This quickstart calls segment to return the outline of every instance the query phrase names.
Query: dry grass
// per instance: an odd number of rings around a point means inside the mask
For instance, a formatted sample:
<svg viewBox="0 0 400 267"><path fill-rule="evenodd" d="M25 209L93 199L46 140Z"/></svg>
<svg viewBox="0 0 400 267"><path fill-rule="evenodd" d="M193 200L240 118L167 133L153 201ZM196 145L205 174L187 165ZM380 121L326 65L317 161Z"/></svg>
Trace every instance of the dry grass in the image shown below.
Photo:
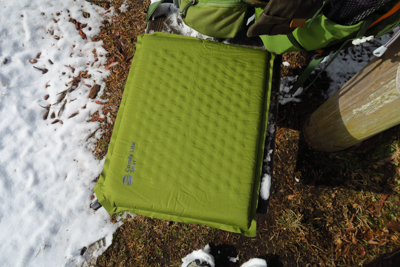
<svg viewBox="0 0 400 267"><path fill-rule="evenodd" d="M119 8L124 2L124 0L116 0L111 3L104 1L89 1L99 5L107 9L113 6L117 14L110 22L105 22L100 35L93 40L96 41L103 41L105 49L110 53L107 56L107 66L110 66L110 70L111 74L106 81L106 85L102 99L108 99L108 104L104 105L103 112L105 115L110 114L111 122L106 122L103 118L98 118L98 114L94 114L92 120L96 120L101 122L101 128L104 133L98 142L94 153L100 159L106 155L113 128L117 113L122 97L126 80L128 75L132 59L135 53L137 37L144 33L146 13L150 2L149 0L131 0L126 2L129 7L126 12L121 13Z"/></svg>

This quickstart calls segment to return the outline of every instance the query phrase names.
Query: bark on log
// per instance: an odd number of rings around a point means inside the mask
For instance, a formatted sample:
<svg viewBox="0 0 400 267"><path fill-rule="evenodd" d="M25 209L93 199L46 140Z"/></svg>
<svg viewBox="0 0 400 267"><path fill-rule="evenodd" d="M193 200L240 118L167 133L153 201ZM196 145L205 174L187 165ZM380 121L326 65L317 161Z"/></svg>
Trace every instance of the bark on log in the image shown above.
<svg viewBox="0 0 400 267"><path fill-rule="evenodd" d="M396 125L400 124L400 37L396 42L392 44L381 58L375 58L346 83L343 87L332 96L312 114L305 124L303 130L305 138L309 145L313 148L320 151L333 152L343 150Z"/></svg>

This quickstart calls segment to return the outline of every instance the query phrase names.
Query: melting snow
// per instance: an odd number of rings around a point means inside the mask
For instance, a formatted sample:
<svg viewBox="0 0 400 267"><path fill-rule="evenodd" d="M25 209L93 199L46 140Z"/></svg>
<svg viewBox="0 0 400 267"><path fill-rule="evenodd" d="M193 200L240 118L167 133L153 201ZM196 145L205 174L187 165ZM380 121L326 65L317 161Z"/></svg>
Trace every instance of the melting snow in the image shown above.
<svg viewBox="0 0 400 267"><path fill-rule="evenodd" d="M90 207L95 181L102 169L103 161L96 160L91 151L94 147L94 140L100 136L100 130L91 138L87 138L100 126L96 122L87 122L91 115L102 107L88 98L90 87L98 83L101 87L100 96L105 85L102 81L109 73L104 67L107 52L102 47L102 42L92 42L91 38L99 34L101 22L114 13L83 0L20 0L16 1L3 1L0 5L0 156L0 228L0 261L2 266L55 266L72 266L81 265L84 260L91 257L90 252L97 256L111 244L112 236L118 225L110 222L108 214L103 208L95 213ZM70 83L74 78L81 75L81 82ZM42 119L48 111L47 120ZM69 118L72 114L79 112L76 116ZM82 257L85 247L89 248ZM80 23L72 23L72 18Z"/></svg>

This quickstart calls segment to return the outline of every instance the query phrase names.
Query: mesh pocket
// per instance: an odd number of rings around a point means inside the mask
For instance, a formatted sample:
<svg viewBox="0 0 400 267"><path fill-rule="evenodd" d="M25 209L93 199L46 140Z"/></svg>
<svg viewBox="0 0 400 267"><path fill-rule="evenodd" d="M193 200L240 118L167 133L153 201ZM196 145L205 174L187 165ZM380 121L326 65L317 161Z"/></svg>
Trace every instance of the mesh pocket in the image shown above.
<svg viewBox="0 0 400 267"><path fill-rule="evenodd" d="M393 0L332 0L328 0L323 9L323 13L327 18L336 23L349 26L354 25L365 19L367 17L380 9L390 2L397 2Z"/></svg>

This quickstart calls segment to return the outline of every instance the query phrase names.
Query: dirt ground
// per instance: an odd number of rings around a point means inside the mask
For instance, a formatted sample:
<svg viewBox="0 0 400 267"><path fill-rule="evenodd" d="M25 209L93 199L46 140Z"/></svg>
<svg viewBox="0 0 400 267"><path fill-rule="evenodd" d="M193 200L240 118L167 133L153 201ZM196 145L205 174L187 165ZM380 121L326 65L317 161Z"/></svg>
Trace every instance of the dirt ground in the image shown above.
<svg viewBox="0 0 400 267"><path fill-rule="evenodd" d="M400 176L400 127L398 126L344 151L333 153L316 152L303 139L302 127L306 119L325 101L321 93L329 85L329 78L323 75L302 97L302 102L279 106L277 125L275 162L268 214L257 214L257 236L253 238L203 226L152 219L138 215L133 218L127 218L114 235L113 244L98 259L96 266L180 266L182 258L193 251L210 244L218 266L238 266L254 257L266 259L270 267L281 266L400 266L400 210L399 206ZM109 105L102 110L114 120L117 112L109 106L119 106L126 78L135 49L136 36L144 32L144 23L148 2L140 0L131 0L126 3L131 7L127 12L119 14L112 22L106 24L97 40L103 40L105 48L110 52L107 63L120 62L110 70L112 74L108 80L104 98L109 99ZM309 54L291 53L282 56L292 64L282 69L282 76L299 73L310 58ZM112 124L106 123L95 115L92 120L100 121L104 134L93 153L99 158L105 157L112 130ZM116 0L112 4L117 11L123 0ZM228 256L235 258L238 254L240 259L236 262L230 262ZM109 9L110 4L100 1L99 5Z"/></svg>

